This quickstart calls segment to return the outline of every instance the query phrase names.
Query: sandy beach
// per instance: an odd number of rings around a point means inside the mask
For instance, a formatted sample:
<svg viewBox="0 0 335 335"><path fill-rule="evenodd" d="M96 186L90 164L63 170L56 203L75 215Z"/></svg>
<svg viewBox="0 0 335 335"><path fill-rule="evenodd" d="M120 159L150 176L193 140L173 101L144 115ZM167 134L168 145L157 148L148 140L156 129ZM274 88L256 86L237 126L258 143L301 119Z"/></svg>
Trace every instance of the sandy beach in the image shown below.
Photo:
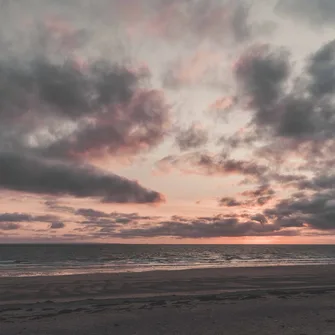
<svg viewBox="0 0 335 335"><path fill-rule="evenodd" d="M205 269L177 271L161 271L138 273L78 275L74 276L11 278L0 278L0 314L1 334L11 335L46 334L50 335L83 334L217 334L335 334L335 266L292 266L286 267Z"/></svg>

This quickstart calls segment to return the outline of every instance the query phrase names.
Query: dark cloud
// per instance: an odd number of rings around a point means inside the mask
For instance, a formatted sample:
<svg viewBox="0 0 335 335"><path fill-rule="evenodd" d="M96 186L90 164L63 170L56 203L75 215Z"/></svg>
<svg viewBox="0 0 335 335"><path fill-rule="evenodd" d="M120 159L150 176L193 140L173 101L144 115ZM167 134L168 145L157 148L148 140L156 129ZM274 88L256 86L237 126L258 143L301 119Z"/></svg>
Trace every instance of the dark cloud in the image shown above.
<svg viewBox="0 0 335 335"><path fill-rule="evenodd" d="M75 214L90 218L105 218L110 216L110 215L104 212L95 210L93 209L88 209L82 208L75 211Z"/></svg>
<svg viewBox="0 0 335 335"><path fill-rule="evenodd" d="M329 98L335 89L335 52L334 41L323 46L308 58L304 73L295 80L290 91L288 87L290 74L290 64L287 52L280 49L274 49L269 46L254 47L249 50L241 57L236 66L236 75L243 93L252 99L249 106L253 112L253 123L259 136L267 140L266 135L270 135L274 138L280 137L301 143L311 141L324 140L333 136L334 122L333 112L335 107Z"/></svg>
<svg viewBox="0 0 335 335"><path fill-rule="evenodd" d="M241 193L241 195L252 198L254 197L267 196L271 196L275 194L275 191L268 185L262 185L257 188L258 189L252 190L248 190Z"/></svg>
<svg viewBox="0 0 335 335"><path fill-rule="evenodd" d="M224 197L218 200L218 202L219 206L232 207L246 206L249 207L259 206L263 206L270 202L274 197L274 192L270 187L266 185L262 185L257 189L253 191L246 191L240 194L245 197L247 197L250 199L246 200L238 200L234 198L230 197Z"/></svg>
<svg viewBox="0 0 335 335"><path fill-rule="evenodd" d="M305 21L318 26L326 25L335 23L335 5L334 1L330 0L297 0L293 1L287 0L278 0L276 7L276 11L279 13L284 14L294 19L298 18Z"/></svg>
<svg viewBox="0 0 335 335"><path fill-rule="evenodd" d="M62 222L52 222L50 226L50 229L61 229L65 227L65 224Z"/></svg>
<svg viewBox="0 0 335 335"><path fill-rule="evenodd" d="M55 195L70 195L76 197L97 197L106 202L129 202L150 203L160 201L161 195L143 188L136 182L98 170L84 163L96 158L131 156L148 151L163 142L169 126L170 107L166 102L163 93L152 88L149 81L150 72L146 66L137 66L134 61L126 60L120 61L118 56L112 57L107 49L116 45L111 42L103 51L103 45L97 43L97 31L106 33L109 29L99 22L99 15L111 5L108 1L102 0L93 9L79 1L57 2L31 0L26 2L9 2L3 5L0 15L0 45L2 51L0 57L0 187L10 190ZM81 161L77 167L69 161ZM121 51L115 47L114 55ZM100 15L102 21L107 17ZM113 2L118 11L117 2ZM94 50L95 56L89 50Z"/></svg>
<svg viewBox="0 0 335 335"><path fill-rule="evenodd" d="M32 221L33 218L34 217L28 214L16 213L3 213L1 214L0 215L0 222L8 222L6 223L13 222L25 222Z"/></svg>
<svg viewBox="0 0 335 335"><path fill-rule="evenodd" d="M207 152L201 152L197 151L179 155L173 155L167 156L156 162L156 167L161 171L166 173L175 169L187 174L198 174L208 176L224 176L232 174L240 175L245 178L242 183L258 183L262 185L266 185L270 182L275 182L284 185L289 185L304 179L306 178L302 175L296 174L286 174L278 171L277 166L271 166L259 163L259 159L256 155L254 159L246 160L230 158L226 153L222 153L213 155Z"/></svg>
<svg viewBox="0 0 335 335"><path fill-rule="evenodd" d="M11 222L0 222L0 230L8 231L13 230L17 230L21 228L21 226L19 224Z"/></svg>
<svg viewBox="0 0 335 335"><path fill-rule="evenodd" d="M191 149L199 148L200 147L204 145L208 142L208 133L206 130L195 124L192 124L189 128L185 129L180 129L177 134L175 139L176 143L180 149L180 150L185 151Z"/></svg>
<svg viewBox="0 0 335 335"><path fill-rule="evenodd" d="M267 218L262 214L257 214L252 216L251 215L251 220L258 222L262 224L266 224L267 222Z"/></svg>
<svg viewBox="0 0 335 335"><path fill-rule="evenodd" d="M266 205L269 202L273 199L274 199L274 196L262 196L256 199L256 203L260 206Z"/></svg>
<svg viewBox="0 0 335 335"><path fill-rule="evenodd" d="M37 222L46 223L51 223L50 227L53 229L62 228L61 225L62 224L57 216L51 215L37 215L22 213L0 213L0 230L17 230L21 228L20 223L33 223Z"/></svg>
<svg viewBox="0 0 335 335"><path fill-rule="evenodd" d="M211 155L207 153L193 152L192 153L179 156L167 156L157 162L157 167L163 171L168 171L172 168L176 168L189 173L209 175L218 175L239 174L256 178L257 179L261 179L264 177L268 170L266 166L259 165L252 161L246 161L226 158L225 155L220 154L216 155Z"/></svg>
<svg viewBox="0 0 335 335"><path fill-rule="evenodd" d="M84 217L84 220L77 221L80 225L80 227L75 229L76 232L82 233L93 238L109 238L114 237L117 232L127 227L127 229L134 229L139 226L143 226L157 222L161 219L160 217L150 216L143 216L136 213L120 213L118 212L106 213L89 209L79 209L76 213Z"/></svg>
<svg viewBox="0 0 335 335"><path fill-rule="evenodd" d="M307 58L300 74L295 75L290 60L290 53L286 50L265 45L258 45L247 49L238 60L235 66L235 72L239 94L238 100L251 116L251 121L246 126L243 132L237 133L230 137L224 137L220 142L228 153L240 148L246 149L261 160L269 162L273 172L268 175L267 183L272 181L284 184L292 184L296 181L303 181L306 170L313 173L325 172L332 164L330 157L335 147L335 139L334 135L335 125L333 93L335 89L335 52L334 41L330 41L312 53ZM295 155L298 159L294 167L296 173L287 174L287 170L293 170L284 165Z"/></svg>
<svg viewBox="0 0 335 335"><path fill-rule="evenodd" d="M122 213L118 212L106 213L101 211L97 211L92 209L83 209L83 208L76 211L75 213L86 218L86 221L82 221L81 223L86 224L91 226L104 227L109 226L114 227L121 226L126 224L131 225L137 224L138 222L151 221L157 220L160 218L156 216L142 216L137 213Z"/></svg>
<svg viewBox="0 0 335 335"><path fill-rule="evenodd" d="M74 165L62 163L49 162L22 155L6 154L2 153L0 156L0 185L3 189L50 195L71 195L77 197L93 197L98 198L105 202L132 203L155 203L163 200L162 196L158 193L144 188L135 181L131 181L115 175L106 173L96 168L86 165Z"/></svg>
<svg viewBox="0 0 335 335"><path fill-rule="evenodd" d="M22 213L3 213L1 214L0 215L0 222L8 222L6 223L13 222L32 222L36 221L43 222L49 222L57 219L57 217L53 215L34 215Z"/></svg>
<svg viewBox="0 0 335 335"><path fill-rule="evenodd" d="M333 94L335 90L335 41L331 41L324 45L316 52L311 56L307 67L307 71L311 79L311 81L309 89L314 97L318 98Z"/></svg>
<svg viewBox="0 0 335 335"><path fill-rule="evenodd" d="M127 154L133 155L143 150L147 150L159 144L166 134L169 117L169 107L165 102L162 92L143 88L143 79L147 73L144 69L132 70L102 61L90 63L83 69L78 68L74 61L67 61L62 64L53 64L47 59L37 59L28 64L13 64L6 62L2 64L0 59L0 87L2 87L0 98L3 146L9 147L20 144L23 148L32 150L30 143L26 143L28 138L35 135L42 126L46 127L51 134L48 140L41 138L37 139L33 147L33 151L48 156L64 157L74 159L104 155ZM70 122L74 122L72 131L61 132L61 126L65 126ZM19 121L26 123L17 125ZM4 127L12 127L10 131Z"/></svg>
<svg viewBox="0 0 335 335"><path fill-rule="evenodd" d="M116 236L124 238L143 237L149 238L152 237L160 237L195 238L232 237L241 236L263 236L280 234L281 235L293 235L298 233L288 230L281 230L280 226L273 224L264 224L265 220L258 216L246 221L240 221L236 217L214 216L216 217L188 219L188 223L186 220L163 221L154 226L149 226L140 228L128 229L124 229L115 234Z"/></svg>
<svg viewBox="0 0 335 335"><path fill-rule="evenodd" d="M233 207L237 207L243 205L243 203L233 198L229 197L225 197L220 199L219 198L218 204L219 202L219 206Z"/></svg>
<svg viewBox="0 0 335 335"><path fill-rule="evenodd" d="M265 215L274 222L284 227L308 227L321 230L331 230L335 229L335 195L333 191L330 192L318 193L308 196L300 197L293 197L280 201L275 207L264 210L264 215Z"/></svg>
<svg viewBox="0 0 335 335"><path fill-rule="evenodd" d="M264 126L273 123L278 117L279 111L271 107L276 103L283 93L283 86L290 73L290 67L288 59L288 55L286 51L281 49L272 49L266 45L258 45L250 48L240 57L235 66L235 71L238 82L243 92L250 101L249 106L256 109L255 118L255 122Z"/></svg>
<svg viewBox="0 0 335 335"><path fill-rule="evenodd" d="M44 202L45 207L46 206L48 210L65 213L73 214L75 213L75 209L69 206L68 206L61 204L56 200L48 200Z"/></svg>

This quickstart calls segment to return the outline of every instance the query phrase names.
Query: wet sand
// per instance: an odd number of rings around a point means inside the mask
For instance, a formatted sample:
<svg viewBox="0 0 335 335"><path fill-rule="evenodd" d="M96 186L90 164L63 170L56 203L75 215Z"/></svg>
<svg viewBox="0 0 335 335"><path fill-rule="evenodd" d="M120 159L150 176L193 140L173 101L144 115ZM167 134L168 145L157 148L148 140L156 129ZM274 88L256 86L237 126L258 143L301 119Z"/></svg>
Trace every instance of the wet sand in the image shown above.
<svg viewBox="0 0 335 335"><path fill-rule="evenodd" d="M112 274L100 274L50 277L0 278L0 334L12 335L43 334L53 335L80 334L222 334L335 334L335 266L292 266L284 267L185 270L181 271L160 271L140 273Z"/></svg>

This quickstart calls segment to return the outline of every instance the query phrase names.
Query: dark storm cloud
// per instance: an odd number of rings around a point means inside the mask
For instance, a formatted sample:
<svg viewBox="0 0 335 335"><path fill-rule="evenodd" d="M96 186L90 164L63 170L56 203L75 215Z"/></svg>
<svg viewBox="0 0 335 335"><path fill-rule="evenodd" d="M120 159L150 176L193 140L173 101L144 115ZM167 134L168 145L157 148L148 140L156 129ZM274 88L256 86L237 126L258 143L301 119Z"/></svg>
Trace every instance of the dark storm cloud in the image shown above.
<svg viewBox="0 0 335 335"><path fill-rule="evenodd" d="M49 162L26 156L0 153L0 186L4 189L50 195L71 195L77 197L92 197L100 199L104 202L131 203L153 203L162 201L162 196L158 193L144 188L135 181L131 181L113 174L107 174L100 170L90 166L82 165L74 165L62 163Z"/></svg>
<svg viewBox="0 0 335 335"><path fill-rule="evenodd" d="M288 0L279 0L275 8L278 13L287 15L293 19L297 19L298 18L314 25L319 26L331 24L335 24L335 4L333 0L296 0L292 1Z"/></svg>
<svg viewBox="0 0 335 335"><path fill-rule="evenodd" d="M186 151L186 150L198 148L204 145L208 142L208 134L207 130L204 129L199 126L192 124L191 126L186 129L180 129L177 134L175 139L176 143L181 151Z"/></svg>

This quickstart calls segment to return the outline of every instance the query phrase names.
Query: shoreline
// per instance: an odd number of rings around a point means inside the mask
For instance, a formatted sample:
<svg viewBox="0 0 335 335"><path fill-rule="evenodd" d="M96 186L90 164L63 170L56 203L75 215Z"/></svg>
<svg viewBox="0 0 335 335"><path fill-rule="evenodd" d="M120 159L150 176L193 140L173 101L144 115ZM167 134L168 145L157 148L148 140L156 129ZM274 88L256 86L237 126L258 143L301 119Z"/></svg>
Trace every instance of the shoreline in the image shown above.
<svg viewBox="0 0 335 335"><path fill-rule="evenodd" d="M0 276L0 282L2 279L17 278L39 278L58 277L91 276L95 276L99 275L103 276L125 274L134 274L147 273L166 272L168 273L173 272L207 270L235 269L248 269L281 268L304 267L325 267L334 266L335 268L335 263L321 263L295 264L274 264L258 265L224 266L220 266L214 265L191 267L177 267L169 266L160 268L158 267L155 269L143 269L136 271L132 270L118 271L100 271L96 272L92 271L88 272L68 273L60 274L59 273L53 274L54 272L50 271L51 274L23 275L19 275L15 274L7 276Z"/></svg>
<svg viewBox="0 0 335 335"><path fill-rule="evenodd" d="M63 278L90 277L92 280L98 277L110 277L127 275L156 274L167 274L177 272L182 273L180 272L190 273L201 272L210 270L219 271L226 271L239 272L239 270L243 271L256 269L263 270L270 269L279 268L284 270L294 268L327 268L334 267L335 270L335 264L310 264L306 265L302 264L295 264L289 265L272 265L250 266L219 267L214 266L206 267L185 268L165 269L153 269L141 271L109 272L94 272L67 274L46 275L22 276L16 276L0 277L0 284L1 286L1 281L15 278L17 280L53 278L59 279Z"/></svg>

